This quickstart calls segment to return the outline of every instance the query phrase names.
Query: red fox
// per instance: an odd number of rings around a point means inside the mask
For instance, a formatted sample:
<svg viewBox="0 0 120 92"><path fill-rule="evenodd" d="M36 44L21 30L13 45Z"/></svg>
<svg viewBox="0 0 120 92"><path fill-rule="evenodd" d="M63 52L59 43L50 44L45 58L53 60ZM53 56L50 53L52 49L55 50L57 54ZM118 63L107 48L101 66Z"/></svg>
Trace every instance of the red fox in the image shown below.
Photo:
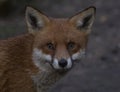
<svg viewBox="0 0 120 92"><path fill-rule="evenodd" d="M26 14L25 14L27 26L28 28L28 33L24 35L19 36L5 40L0 41L0 92L46 92L51 86L52 85L67 73L75 64L74 62L78 62L85 53L86 45L87 47L88 35L90 34L92 25L95 18L95 7L90 7L75 15L69 18L54 18L48 17L42 13L35 9L29 6L28 6L26 10Z"/></svg>

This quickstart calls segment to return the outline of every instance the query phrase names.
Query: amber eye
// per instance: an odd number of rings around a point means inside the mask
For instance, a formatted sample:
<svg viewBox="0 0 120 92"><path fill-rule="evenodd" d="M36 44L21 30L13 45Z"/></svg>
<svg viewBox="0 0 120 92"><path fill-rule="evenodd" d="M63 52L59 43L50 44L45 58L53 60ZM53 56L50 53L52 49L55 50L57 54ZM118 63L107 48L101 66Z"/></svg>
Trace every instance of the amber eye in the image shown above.
<svg viewBox="0 0 120 92"><path fill-rule="evenodd" d="M69 42L67 46L68 50L73 50L75 47L75 43L73 42Z"/></svg>
<svg viewBox="0 0 120 92"><path fill-rule="evenodd" d="M54 50L55 49L54 44L50 43L47 43L47 48L51 50Z"/></svg>

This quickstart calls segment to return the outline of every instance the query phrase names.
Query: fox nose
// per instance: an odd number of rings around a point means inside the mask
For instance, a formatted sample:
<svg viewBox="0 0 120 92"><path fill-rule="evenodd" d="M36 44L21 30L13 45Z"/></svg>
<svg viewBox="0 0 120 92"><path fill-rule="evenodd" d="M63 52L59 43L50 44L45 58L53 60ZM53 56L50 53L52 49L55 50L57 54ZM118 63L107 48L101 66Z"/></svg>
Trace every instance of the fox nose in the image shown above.
<svg viewBox="0 0 120 92"><path fill-rule="evenodd" d="M59 66L63 68L67 66L67 60L63 59L62 58L59 62Z"/></svg>

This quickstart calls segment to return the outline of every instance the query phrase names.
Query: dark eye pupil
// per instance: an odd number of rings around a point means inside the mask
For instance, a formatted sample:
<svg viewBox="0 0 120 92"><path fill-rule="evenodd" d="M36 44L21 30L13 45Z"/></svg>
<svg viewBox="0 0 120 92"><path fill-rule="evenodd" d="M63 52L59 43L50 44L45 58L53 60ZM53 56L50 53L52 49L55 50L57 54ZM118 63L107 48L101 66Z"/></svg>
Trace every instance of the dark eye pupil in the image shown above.
<svg viewBox="0 0 120 92"><path fill-rule="evenodd" d="M54 49L54 45L52 43L48 43L47 45L48 49L52 49L53 50Z"/></svg>
<svg viewBox="0 0 120 92"><path fill-rule="evenodd" d="M73 49L75 45L73 42L69 42L71 43L68 43L68 49Z"/></svg>

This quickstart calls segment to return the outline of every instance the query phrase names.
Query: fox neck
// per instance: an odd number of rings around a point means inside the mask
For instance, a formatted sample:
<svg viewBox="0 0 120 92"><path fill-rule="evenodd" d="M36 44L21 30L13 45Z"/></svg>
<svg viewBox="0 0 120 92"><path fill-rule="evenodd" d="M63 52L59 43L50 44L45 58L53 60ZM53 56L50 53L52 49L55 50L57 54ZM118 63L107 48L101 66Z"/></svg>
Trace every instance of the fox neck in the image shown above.
<svg viewBox="0 0 120 92"><path fill-rule="evenodd" d="M32 76L33 79L35 84L36 84L37 90L37 92L45 92L50 89L52 85L53 85L59 80L63 77L64 77L64 76L66 73L67 72L63 73L59 73L55 71L51 72L41 71L40 73L35 76ZM44 85L44 86L43 87L43 85Z"/></svg>

